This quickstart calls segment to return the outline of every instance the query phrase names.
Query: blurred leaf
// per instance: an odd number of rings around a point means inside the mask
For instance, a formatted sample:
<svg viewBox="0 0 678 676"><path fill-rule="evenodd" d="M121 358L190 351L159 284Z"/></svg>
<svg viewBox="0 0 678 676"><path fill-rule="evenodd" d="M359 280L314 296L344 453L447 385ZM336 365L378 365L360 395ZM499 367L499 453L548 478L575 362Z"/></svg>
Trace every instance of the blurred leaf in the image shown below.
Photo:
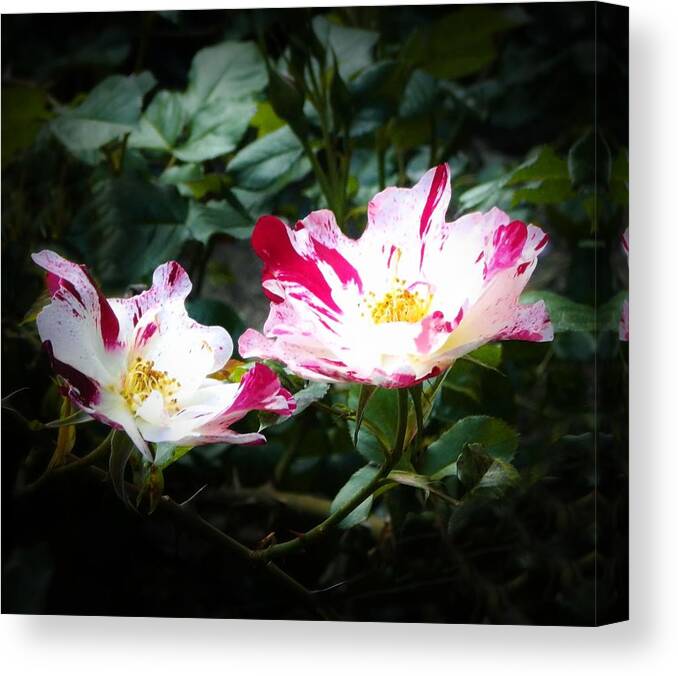
<svg viewBox="0 0 678 676"><path fill-rule="evenodd" d="M219 101L225 107L228 101L250 98L264 88L267 82L267 76L264 62L255 44L251 42L228 41L200 50L194 57L189 73L189 84L183 99L185 110L192 116L195 112L209 104Z"/></svg>
<svg viewBox="0 0 678 676"><path fill-rule="evenodd" d="M124 287L131 283L137 283L163 262L177 257L190 232L186 227L187 205L172 188L133 176L124 175L117 177L106 177L95 180L92 197L76 217L73 229L69 236L104 283Z"/></svg>
<svg viewBox="0 0 678 676"><path fill-rule="evenodd" d="M543 146L536 151L531 157L511 172L505 182L506 185L514 185L523 182L549 180L569 180L568 167L566 161L558 156L550 146Z"/></svg>
<svg viewBox="0 0 678 676"><path fill-rule="evenodd" d="M93 89L81 104L72 109L63 109L57 117L51 121L50 128L60 141L70 150L75 153L82 151L97 149L124 134L133 131L139 120L144 95L155 85L155 80L147 71L138 75L131 75L127 77L116 75L106 78Z"/></svg>
<svg viewBox="0 0 678 676"><path fill-rule="evenodd" d="M45 288L36 299L31 306L26 312L19 325L22 326L33 323L42 310L51 302L51 293Z"/></svg>
<svg viewBox="0 0 678 676"><path fill-rule="evenodd" d="M195 195L195 182L201 180L204 176L202 165L194 163L176 165L166 168L158 178L159 183L167 185L174 185L182 196L200 199L202 195Z"/></svg>
<svg viewBox="0 0 678 676"><path fill-rule="evenodd" d="M396 69L398 64L395 60L381 60L367 66L357 75L347 83L349 90L354 101L359 105L377 98L383 85L390 79Z"/></svg>
<svg viewBox="0 0 678 676"><path fill-rule="evenodd" d="M40 128L51 115L47 107L47 95L42 89L24 86L2 86L2 164L3 168L21 151L31 146Z"/></svg>
<svg viewBox="0 0 678 676"><path fill-rule="evenodd" d="M302 133L306 130L307 122L303 114L305 96L292 79L286 75L278 73L277 69L270 67L268 71L269 81L268 86L269 100L275 115L286 122L298 133Z"/></svg>
<svg viewBox="0 0 678 676"><path fill-rule="evenodd" d="M521 304L530 304L542 299L545 303L555 332L576 331L595 331L595 315L594 308L570 300L553 292L541 290L534 290L523 293L520 299Z"/></svg>
<svg viewBox="0 0 678 676"><path fill-rule="evenodd" d="M571 187L569 180L565 179L563 180L553 180L537 181L532 184L518 189L514 192L511 203L512 206L517 206L523 202L535 204L560 204L565 201L574 197L575 194Z"/></svg>
<svg viewBox="0 0 678 676"><path fill-rule="evenodd" d="M411 75L402 94L399 106L399 115L406 118L429 112L437 103L437 84L435 79L423 70L414 70Z"/></svg>
<svg viewBox="0 0 678 676"><path fill-rule="evenodd" d="M222 201L210 201L206 203L201 203L194 201L190 201L186 222L186 226L192 238L206 245L212 235L217 234L223 234L231 236L237 239L249 239L253 228L253 223L226 201Z"/></svg>
<svg viewBox="0 0 678 676"><path fill-rule="evenodd" d="M349 81L355 75L373 62L372 50L378 39L378 33L368 30L345 27L329 21L325 16L316 16L313 20L313 28L316 35L321 44L326 45L333 52L336 57L339 72L344 81Z"/></svg>
<svg viewBox="0 0 678 676"><path fill-rule="evenodd" d="M612 331L616 333L618 331L624 302L628 299L628 291L621 291L606 302L597 308L597 325L598 331Z"/></svg>
<svg viewBox="0 0 678 676"><path fill-rule="evenodd" d="M490 209L494 206L501 208L503 204L510 203L513 197L513 190L506 188L504 184L504 178L502 178L481 183L463 192L459 197L459 202L461 211L465 212L477 210L482 211L486 211Z"/></svg>
<svg viewBox="0 0 678 676"><path fill-rule="evenodd" d="M279 190L289 183L300 179L310 171L310 164L305 157L302 145L289 126L285 126L257 140L243 148L231 161L228 166L228 171L234 174L239 187L249 190Z"/></svg>
<svg viewBox="0 0 678 676"><path fill-rule="evenodd" d="M454 79L475 73L490 64L496 56L494 36L517 25L517 20L508 16L503 10L478 5L460 8L451 12L442 19L418 29L403 50L403 59L425 69L432 75L442 78Z"/></svg>
<svg viewBox="0 0 678 676"><path fill-rule="evenodd" d="M155 150L160 150L171 153L176 142L179 138L186 122L186 115L181 100L181 95L175 92L159 91L156 95L140 119L138 127L130 136L128 142L129 146Z"/></svg>
<svg viewBox="0 0 678 676"><path fill-rule="evenodd" d="M462 451L467 444L482 444L485 451L491 458L510 461L518 446L518 433L501 419L481 415L466 417L456 423L437 440L430 445L423 455L420 469L421 473L438 479L456 472L454 465Z"/></svg>
<svg viewBox="0 0 678 676"><path fill-rule="evenodd" d="M216 100L198 110L191 120L189 126L189 137L182 145L172 151L175 156L185 162L198 162L224 155L234 149L247 128L250 120L256 111L256 104L251 101L228 101Z"/></svg>
<svg viewBox="0 0 678 676"><path fill-rule="evenodd" d="M371 465L366 465L355 472L344 486L339 491L331 504L330 513L334 513L348 502L374 478L379 471L378 467ZM340 522L339 527L343 529L348 529L364 521L369 515L373 500L373 496L369 496Z"/></svg>
<svg viewBox="0 0 678 676"><path fill-rule="evenodd" d="M595 184L599 187L607 186L610 181L612 170L612 161L610 149L602 134L589 131L577 140L570 149L568 156L568 164L569 174L574 187L591 186Z"/></svg>
<svg viewBox="0 0 678 676"><path fill-rule="evenodd" d="M254 127L258 130L258 137L264 136L284 126L285 124L284 120L277 116L269 102L263 101L258 104L256 113L250 121L250 125Z"/></svg>
<svg viewBox="0 0 678 676"><path fill-rule="evenodd" d="M354 113L353 105L351 96L346 84L339 71L337 62L335 57L334 62L334 70L332 76L330 88L330 105L337 128L350 129Z"/></svg>

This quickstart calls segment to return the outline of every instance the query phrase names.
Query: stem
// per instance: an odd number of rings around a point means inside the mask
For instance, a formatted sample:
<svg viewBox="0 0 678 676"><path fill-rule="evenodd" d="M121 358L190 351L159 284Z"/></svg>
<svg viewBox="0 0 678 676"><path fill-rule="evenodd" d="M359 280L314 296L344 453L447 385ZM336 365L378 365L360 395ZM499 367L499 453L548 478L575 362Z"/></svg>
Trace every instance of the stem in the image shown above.
<svg viewBox="0 0 678 676"><path fill-rule="evenodd" d="M250 565L254 565L297 598L310 610L323 619L330 620L335 619L331 614L322 608L316 596L299 582L290 576L273 563L260 561L255 552L220 530L187 507L174 502L169 496L163 495L159 501L157 510L167 513L183 524L187 530L200 534L207 540L212 542L221 550L229 553ZM110 478L107 472L96 467L89 467L90 475L100 480ZM139 493L139 488L132 484L126 484L127 494L134 495Z"/></svg>
<svg viewBox="0 0 678 676"><path fill-rule="evenodd" d="M113 431L111 431L100 444L85 456L79 457L69 463L44 472L37 480L27 485L22 493L32 493L47 482L65 475L67 475L83 467L93 465L99 458L103 457L110 448Z"/></svg>
<svg viewBox="0 0 678 676"><path fill-rule="evenodd" d="M275 557L286 555L300 551L322 539L340 522L374 492L381 484L382 480L399 460L403 453L408 419L408 395L406 389L398 389L398 424L394 448L373 478L346 503L322 522L304 534L286 542L272 546L266 549L253 552L254 556L262 560L267 561Z"/></svg>
<svg viewBox="0 0 678 676"><path fill-rule="evenodd" d="M162 496L159 504L159 508L171 515L189 529L198 533L222 549L227 551L248 564L257 563L264 572L272 578L281 586L285 588L300 599L307 607L322 618L327 620L332 619L318 604L312 593L296 580L270 561L260 561L253 551L217 528L197 514L176 503L167 496Z"/></svg>

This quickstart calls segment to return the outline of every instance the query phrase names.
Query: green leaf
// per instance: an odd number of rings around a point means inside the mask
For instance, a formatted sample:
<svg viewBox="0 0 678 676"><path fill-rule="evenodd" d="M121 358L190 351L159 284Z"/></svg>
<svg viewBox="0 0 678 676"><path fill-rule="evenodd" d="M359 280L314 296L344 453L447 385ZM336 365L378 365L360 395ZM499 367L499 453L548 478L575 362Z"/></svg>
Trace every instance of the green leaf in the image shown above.
<svg viewBox="0 0 678 676"><path fill-rule="evenodd" d="M118 177L106 177L95 180L92 196L77 216L69 237L104 283L124 287L131 283L137 283L152 272L159 264L177 257L190 232L186 227L187 203L176 194L174 188L130 175L123 175Z"/></svg>
<svg viewBox="0 0 678 676"><path fill-rule="evenodd" d="M357 434L356 450L368 460L377 463L382 463L385 454L390 450L395 437L397 422L397 391L383 388L377 388L371 396L365 407L360 428ZM354 386L349 390L348 407L354 410L358 410L360 395L360 386ZM352 437L356 438L356 421L348 420L349 431Z"/></svg>
<svg viewBox="0 0 678 676"><path fill-rule="evenodd" d="M310 163L304 156L303 146L288 125L257 140L243 148L231 161L228 166L228 171L234 175L239 187L249 190L263 190L278 191L289 183L300 179L310 171Z"/></svg>
<svg viewBox="0 0 678 676"><path fill-rule="evenodd" d="M430 75L422 70L415 70L410 77L403 92L399 107L399 115L402 117L412 117L429 112L437 103L437 87L436 80Z"/></svg>
<svg viewBox="0 0 678 676"><path fill-rule="evenodd" d="M183 100L186 111L191 116L206 105L219 101L224 105L229 101L248 99L263 89L268 81L264 62L255 44L250 42L227 41L201 50L194 57L189 73L189 84Z"/></svg>
<svg viewBox="0 0 678 676"><path fill-rule="evenodd" d="M267 428L274 426L302 413L313 403L320 400L325 397L330 387L329 383L311 382L293 395L297 406L291 416L282 417L273 413L263 412L259 412L259 432Z"/></svg>
<svg viewBox="0 0 678 676"><path fill-rule="evenodd" d="M388 479L397 483L423 490L428 494L431 487L431 481L429 477L409 471L399 470L393 470L388 474Z"/></svg>
<svg viewBox="0 0 678 676"><path fill-rule="evenodd" d="M158 178L159 183L166 185L171 185L176 186L178 191L182 196L200 199L202 195L195 195L195 182L200 181L204 176L202 165L193 163L177 165L166 168Z"/></svg>
<svg viewBox="0 0 678 676"><path fill-rule="evenodd" d="M303 115L304 99L304 93L297 86L293 79L286 75L278 73L274 68L269 68L268 73L269 79L268 88L269 100L273 110L278 117L287 122L294 128L302 131L306 126L306 121Z"/></svg>
<svg viewBox="0 0 678 676"><path fill-rule="evenodd" d="M155 458L154 463L160 470L164 470L169 466L177 461L192 449L192 446L181 446L171 443L163 442L155 444Z"/></svg>
<svg viewBox="0 0 678 676"><path fill-rule="evenodd" d="M258 130L258 137L264 136L284 126L286 122L277 116L269 102L263 101L258 104L256 113L250 121L250 125Z"/></svg>
<svg viewBox="0 0 678 676"><path fill-rule="evenodd" d="M173 150L174 155L181 160L187 162L198 162L214 158L226 154L234 149L246 130L252 117L256 111L256 104L251 101L230 101L216 100L198 110L190 122L188 139L179 147Z"/></svg>
<svg viewBox="0 0 678 676"><path fill-rule="evenodd" d="M126 504L128 504L125 476L126 467L135 449L134 445L127 435L121 431L115 431L111 440L111 452L109 458L109 475L114 489L119 498Z"/></svg>
<svg viewBox="0 0 678 676"><path fill-rule="evenodd" d="M481 415L465 417L456 423L436 441L430 445L423 456L420 472L437 479L454 474L456 470L454 465L462 451L467 444L482 444L487 454L493 458L507 461L511 460L518 446L518 433L502 420L488 416Z"/></svg>
<svg viewBox="0 0 678 676"><path fill-rule="evenodd" d="M520 183L532 181L555 180L569 180L568 168L567 163L564 159L560 158L550 146L544 146L540 148L527 160L510 173L505 181L505 185L515 185Z"/></svg>
<svg viewBox="0 0 678 676"><path fill-rule="evenodd" d="M379 37L378 33L368 30L345 27L330 21L323 16L316 16L313 20L313 29L320 43L327 46L329 51L333 52L336 57L339 72L342 79L347 82L355 75L373 62L372 51Z"/></svg>
<svg viewBox="0 0 678 676"><path fill-rule="evenodd" d="M514 466L507 462L499 460L494 460L482 477L478 484L474 486L471 492L472 496L479 496L495 498L503 497L507 492L521 484L521 476Z"/></svg>
<svg viewBox="0 0 678 676"><path fill-rule="evenodd" d="M129 146L148 149L165 151L171 153L176 142L179 138L186 122L186 116L179 93L164 91L160 91L156 95L140 119L138 127L131 135L128 141Z"/></svg>
<svg viewBox="0 0 678 676"><path fill-rule="evenodd" d="M110 76L97 85L80 105L72 109L65 109L50 124L51 130L64 145L73 153L97 149L109 142L133 130L139 121L143 97L154 85L155 81L149 73L125 77L120 75Z"/></svg>
<svg viewBox="0 0 678 676"><path fill-rule="evenodd" d="M294 394L294 398L296 403L296 407L294 415L298 415L309 407L314 402L319 401L325 397L330 388L329 383L315 382L310 382L305 387Z"/></svg>
<svg viewBox="0 0 678 676"><path fill-rule="evenodd" d="M555 333L570 331L595 331L595 313L593 308L587 305L577 303L550 291L536 290L523 293L520 299L521 303L526 304L533 303L539 300L543 300L547 307Z"/></svg>
<svg viewBox="0 0 678 676"><path fill-rule="evenodd" d="M31 146L44 122L52 116L47 107L47 94L41 89L35 87L19 86L2 86L2 164L3 168L12 160L17 153Z"/></svg>
<svg viewBox="0 0 678 676"><path fill-rule="evenodd" d="M498 369L502 361L502 343L487 343L461 358L482 367L496 372L501 373Z"/></svg>
<svg viewBox="0 0 678 676"><path fill-rule="evenodd" d="M513 195L511 205L516 206L524 202L534 204L559 204L574 197L576 193L572 190L569 179L553 180L537 181L532 184L516 190Z"/></svg>
<svg viewBox="0 0 678 676"><path fill-rule="evenodd" d="M45 424L44 427L51 429L80 424L93 420L93 418L86 412L79 410L66 417L54 420Z"/></svg>
<svg viewBox="0 0 678 676"><path fill-rule="evenodd" d="M330 513L334 513L348 502L361 490L374 479L379 470L378 466L366 465L355 472L337 494L330 506ZM373 497L371 494L351 512L339 523L339 527L343 529L348 529L364 521L369 515L373 501Z"/></svg>
<svg viewBox="0 0 678 676"><path fill-rule="evenodd" d="M403 51L403 59L424 69L436 77L452 79L470 75L488 66L496 58L496 49L494 43L494 36L517 25L517 21L501 10L477 5L454 10L441 19L417 29Z"/></svg>
<svg viewBox="0 0 678 676"><path fill-rule="evenodd" d="M210 238L213 234L224 234L239 239L249 239L253 228L253 223L240 212L225 201L210 201L206 203L190 201L186 222L186 226L190 233L190 237L206 245Z"/></svg>
<svg viewBox="0 0 678 676"><path fill-rule="evenodd" d="M485 453L482 444L470 443L466 443L456 462L456 473L459 480L467 489L471 489L479 483L492 464L492 459L489 455Z"/></svg>

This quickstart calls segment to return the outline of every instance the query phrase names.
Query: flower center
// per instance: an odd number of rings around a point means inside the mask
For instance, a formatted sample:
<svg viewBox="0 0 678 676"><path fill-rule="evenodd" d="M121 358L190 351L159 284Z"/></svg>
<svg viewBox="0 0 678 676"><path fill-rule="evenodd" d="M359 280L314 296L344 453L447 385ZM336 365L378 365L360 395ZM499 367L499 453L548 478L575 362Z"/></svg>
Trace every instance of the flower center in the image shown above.
<svg viewBox="0 0 678 676"><path fill-rule="evenodd" d="M162 395L167 411L176 414L179 410L176 397L180 384L176 379L169 377L166 371L159 371L154 368L154 360L145 360L137 356L125 377L121 392L122 396L134 414L154 390Z"/></svg>
<svg viewBox="0 0 678 676"><path fill-rule="evenodd" d="M416 291L411 291L405 288L403 280L397 280L396 286L385 294L382 299L376 302L368 302L367 305L374 323L379 324L395 322L415 323L421 320L428 312L431 302L430 294L423 295Z"/></svg>

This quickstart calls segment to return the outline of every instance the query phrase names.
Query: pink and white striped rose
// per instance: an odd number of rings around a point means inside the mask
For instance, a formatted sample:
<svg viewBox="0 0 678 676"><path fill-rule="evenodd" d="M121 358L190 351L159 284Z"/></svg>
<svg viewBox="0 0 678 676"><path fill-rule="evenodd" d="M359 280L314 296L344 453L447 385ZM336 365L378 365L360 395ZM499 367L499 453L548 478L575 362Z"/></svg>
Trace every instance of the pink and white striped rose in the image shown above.
<svg viewBox="0 0 678 676"><path fill-rule="evenodd" d="M445 216L451 195L449 167L441 165L429 170L412 189L388 188L375 196L369 205L367 229L357 241L342 234L331 211L315 211L291 228L273 216L263 216L256 224L252 238L253 247L264 263L262 286L272 305L262 334L249 328L239 341L241 355L283 362L294 373L312 380L358 382L390 387L407 387L439 373L459 357L488 342L498 340L551 341L554 334L544 303L521 305L518 300L537 263L537 257L549 240L540 228L512 219L499 209L469 214L447 224Z"/></svg>
<svg viewBox="0 0 678 676"><path fill-rule="evenodd" d="M153 460L148 442L165 442L190 446L214 442L245 444L263 443L266 439L259 433L239 434L230 427L253 409L288 415L295 409L294 400L267 366L257 364L237 383L225 382L209 377L225 365L232 353L233 342L223 327L199 325L188 317L184 304L192 285L184 269L177 262L167 262L155 270L151 288L131 298L105 298L84 266L74 264L53 252L45 250L33 255L33 260L47 271L47 284L52 299L37 317L38 331L65 392L79 408L112 427L124 430L145 458Z"/></svg>

